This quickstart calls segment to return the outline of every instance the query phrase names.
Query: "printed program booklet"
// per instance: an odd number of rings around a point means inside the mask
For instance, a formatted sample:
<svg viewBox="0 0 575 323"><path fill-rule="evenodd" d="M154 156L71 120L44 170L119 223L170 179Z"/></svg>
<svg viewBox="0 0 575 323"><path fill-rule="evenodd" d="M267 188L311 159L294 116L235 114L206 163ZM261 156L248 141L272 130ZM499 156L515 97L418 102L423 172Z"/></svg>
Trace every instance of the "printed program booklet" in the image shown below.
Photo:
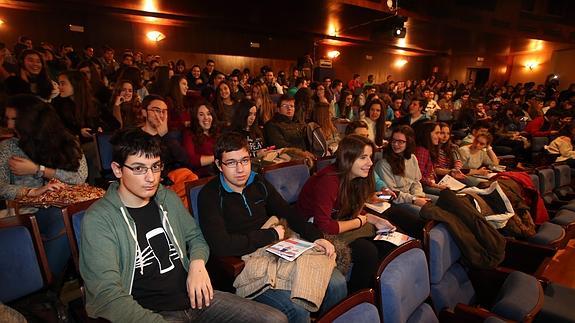
<svg viewBox="0 0 575 323"><path fill-rule="evenodd" d="M466 185L460 182L454 178L449 175L445 175L442 179L438 184L447 186L450 189L456 191L460 190L466 187Z"/></svg>
<svg viewBox="0 0 575 323"><path fill-rule="evenodd" d="M404 243L414 239L414 238L396 231L388 232L379 232L378 230L378 234L375 236L374 240L383 240L392 243L397 246L401 245Z"/></svg>
<svg viewBox="0 0 575 323"><path fill-rule="evenodd" d="M267 248L266 251L270 252L281 257L282 258L287 260L292 261L299 257L303 253L307 250L314 247L314 243L294 238L288 238L290 239L283 240Z"/></svg>

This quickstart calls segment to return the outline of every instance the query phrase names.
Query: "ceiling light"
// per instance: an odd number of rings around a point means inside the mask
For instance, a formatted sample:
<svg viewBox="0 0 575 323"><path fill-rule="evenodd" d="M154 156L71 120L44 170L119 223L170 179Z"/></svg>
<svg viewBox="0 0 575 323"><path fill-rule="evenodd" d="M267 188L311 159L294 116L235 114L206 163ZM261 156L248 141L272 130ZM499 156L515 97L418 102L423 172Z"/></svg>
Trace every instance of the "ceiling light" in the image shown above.
<svg viewBox="0 0 575 323"><path fill-rule="evenodd" d="M146 35L149 40L153 41L158 42L166 38L166 36L162 33L158 31L151 31L146 34Z"/></svg>
<svg viewBox="0 0 575 323"><path fill-rule="evenodd" d="M403 59L397 59L394 64L396 67L401 68L405 66L408 62L407 60Z"/></svg>
<svg viewBox="0 0 575 323"><path fill-rule="evenodd" d="M327 53L327 57L331 59L333 59L337 58L341 54L340 52L336 50L331 50L333 51L328 51Z"/></svg>

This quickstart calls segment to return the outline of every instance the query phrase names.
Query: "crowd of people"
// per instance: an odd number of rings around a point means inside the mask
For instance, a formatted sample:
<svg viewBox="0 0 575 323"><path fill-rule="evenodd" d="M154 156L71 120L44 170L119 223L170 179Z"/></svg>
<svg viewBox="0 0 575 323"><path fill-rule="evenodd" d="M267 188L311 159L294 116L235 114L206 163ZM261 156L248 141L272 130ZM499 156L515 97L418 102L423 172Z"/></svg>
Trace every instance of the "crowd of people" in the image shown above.
<svg viewBox="0 0 575 323"><path fill-rule="evenodd" d="M545 138L547 154L575 166L573 114L575 101L575 84L559 92L559 79L551 75L542 83L492 84L476 87L474 82L449 81L434 75L423 80L396 80L390 75L381 84L370 74L364 84L357 73L349 81L328 77L315 81L298 66L287 74L265 66L255 75L247 68L221 72L213 59L189 68L184 60L164 62L161 57L125 50L117 62L113 48L103 47L99 58L91 45L79 51L68 45L57 47L45 42L35 46L30 38L22 37L11 55L5 48L0 56L3 140L0 144L0 198L9 201L57 190L64 184L97 183L101 173L94 136L115 131L112 169L119 182L111 185L105 197L89 210L83 225L80 271L86 284L88 314L113 320L173 318L174 311L193 308L191 315L220 320L218 313L248 321L256 314L259 320L307 322L312 311L323 313L351 292L372 286L377 265L395 246L372 239L378 229L396 226L413 237L420 237L424 222L420 215L422 207L436 201L441 191L449 187L440 182L446 174L468 186L476 186L499 165L501 155L514 155L518 171L534 163L531 148L535 138ZM288 228L318 245L331 269L313 282L324 289L314 307L294 302L289 291L270 288L249 295L259 304L213 291L205 267L208 255L248 257L261 248L288 235ZM312 170L317 159L334 157L335 163L315 173L304 186L296 205L289 205L269 182L255 172L264 162L275 162L282 155L304 160ZM42 233L50 239L46 247L52 272L63 273L70 254L65 237L59 234L63 226L58 215L48 209L38 211ZM165 188L181 187L184 181L216 175L201 191L198 201L198 228L180 202L190 202ZM393 197L392 207L379 216L363 212L363 205L383 190ZM345 280L346 269L335 265L336 246L343 242L353 264L349 282ZM148 245L158 229L166 235L167 249L153 249L159 262L150 261ZM250 288L260 287L256 278L243 276ZM213 300L212 311L195 311ZM279 222L266 226L275 215ZM295 287L298 282L288 281L285 286ZM160 299L157 295L171 295L169 299Z"/></svg>

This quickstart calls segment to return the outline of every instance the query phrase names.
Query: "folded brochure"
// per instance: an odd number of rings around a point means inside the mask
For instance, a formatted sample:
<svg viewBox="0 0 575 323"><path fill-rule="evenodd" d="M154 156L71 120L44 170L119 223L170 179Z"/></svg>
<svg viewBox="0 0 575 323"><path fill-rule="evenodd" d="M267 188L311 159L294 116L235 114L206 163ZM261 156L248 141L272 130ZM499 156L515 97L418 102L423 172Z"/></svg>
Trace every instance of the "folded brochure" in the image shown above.
<svg viewBox="0 0 575 323"><path fill-rule="evenodd" d="M292 261L299 257L303 253L307 250L314 247L314 243L294 238L290 238L281 241L265 249L270 252L283 258L289 261Z"/></svg>
<svg viewBox="0 0 575 323"><path fill-rule="evenodd" d="M454 178L449 175L445 175L442 179L438 184L447 186L449 189L457 191L466 187L466 185L460 182Z"/></svg>
<svg viewBox="0 0 575 323"><path fill-rule="evenodd" d="M375 236L374 240L380 240L387 241L397 246L401 245L404 243L414 239L414 238L396 231L386 232L379 232L378 230L378 234Z"/></svg>

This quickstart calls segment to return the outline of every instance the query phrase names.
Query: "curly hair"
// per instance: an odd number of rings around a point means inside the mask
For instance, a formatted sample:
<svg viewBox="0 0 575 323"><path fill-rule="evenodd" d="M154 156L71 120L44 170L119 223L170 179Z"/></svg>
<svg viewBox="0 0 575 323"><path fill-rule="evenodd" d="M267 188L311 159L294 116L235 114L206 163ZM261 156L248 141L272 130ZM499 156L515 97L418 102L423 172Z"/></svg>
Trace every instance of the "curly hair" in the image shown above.
<svg viewBox="0 0 575 323"><path fill-rule="evenodd" d="M36 102L20 106L16 106L18 117L16 121L16 129L19 140L19 146L33 162L44 165L51 168L71 171L75 171L80 167L80 163L82 156L80 145L76 138L66 130L58 115L51 105L38 99Z"/></svg>

